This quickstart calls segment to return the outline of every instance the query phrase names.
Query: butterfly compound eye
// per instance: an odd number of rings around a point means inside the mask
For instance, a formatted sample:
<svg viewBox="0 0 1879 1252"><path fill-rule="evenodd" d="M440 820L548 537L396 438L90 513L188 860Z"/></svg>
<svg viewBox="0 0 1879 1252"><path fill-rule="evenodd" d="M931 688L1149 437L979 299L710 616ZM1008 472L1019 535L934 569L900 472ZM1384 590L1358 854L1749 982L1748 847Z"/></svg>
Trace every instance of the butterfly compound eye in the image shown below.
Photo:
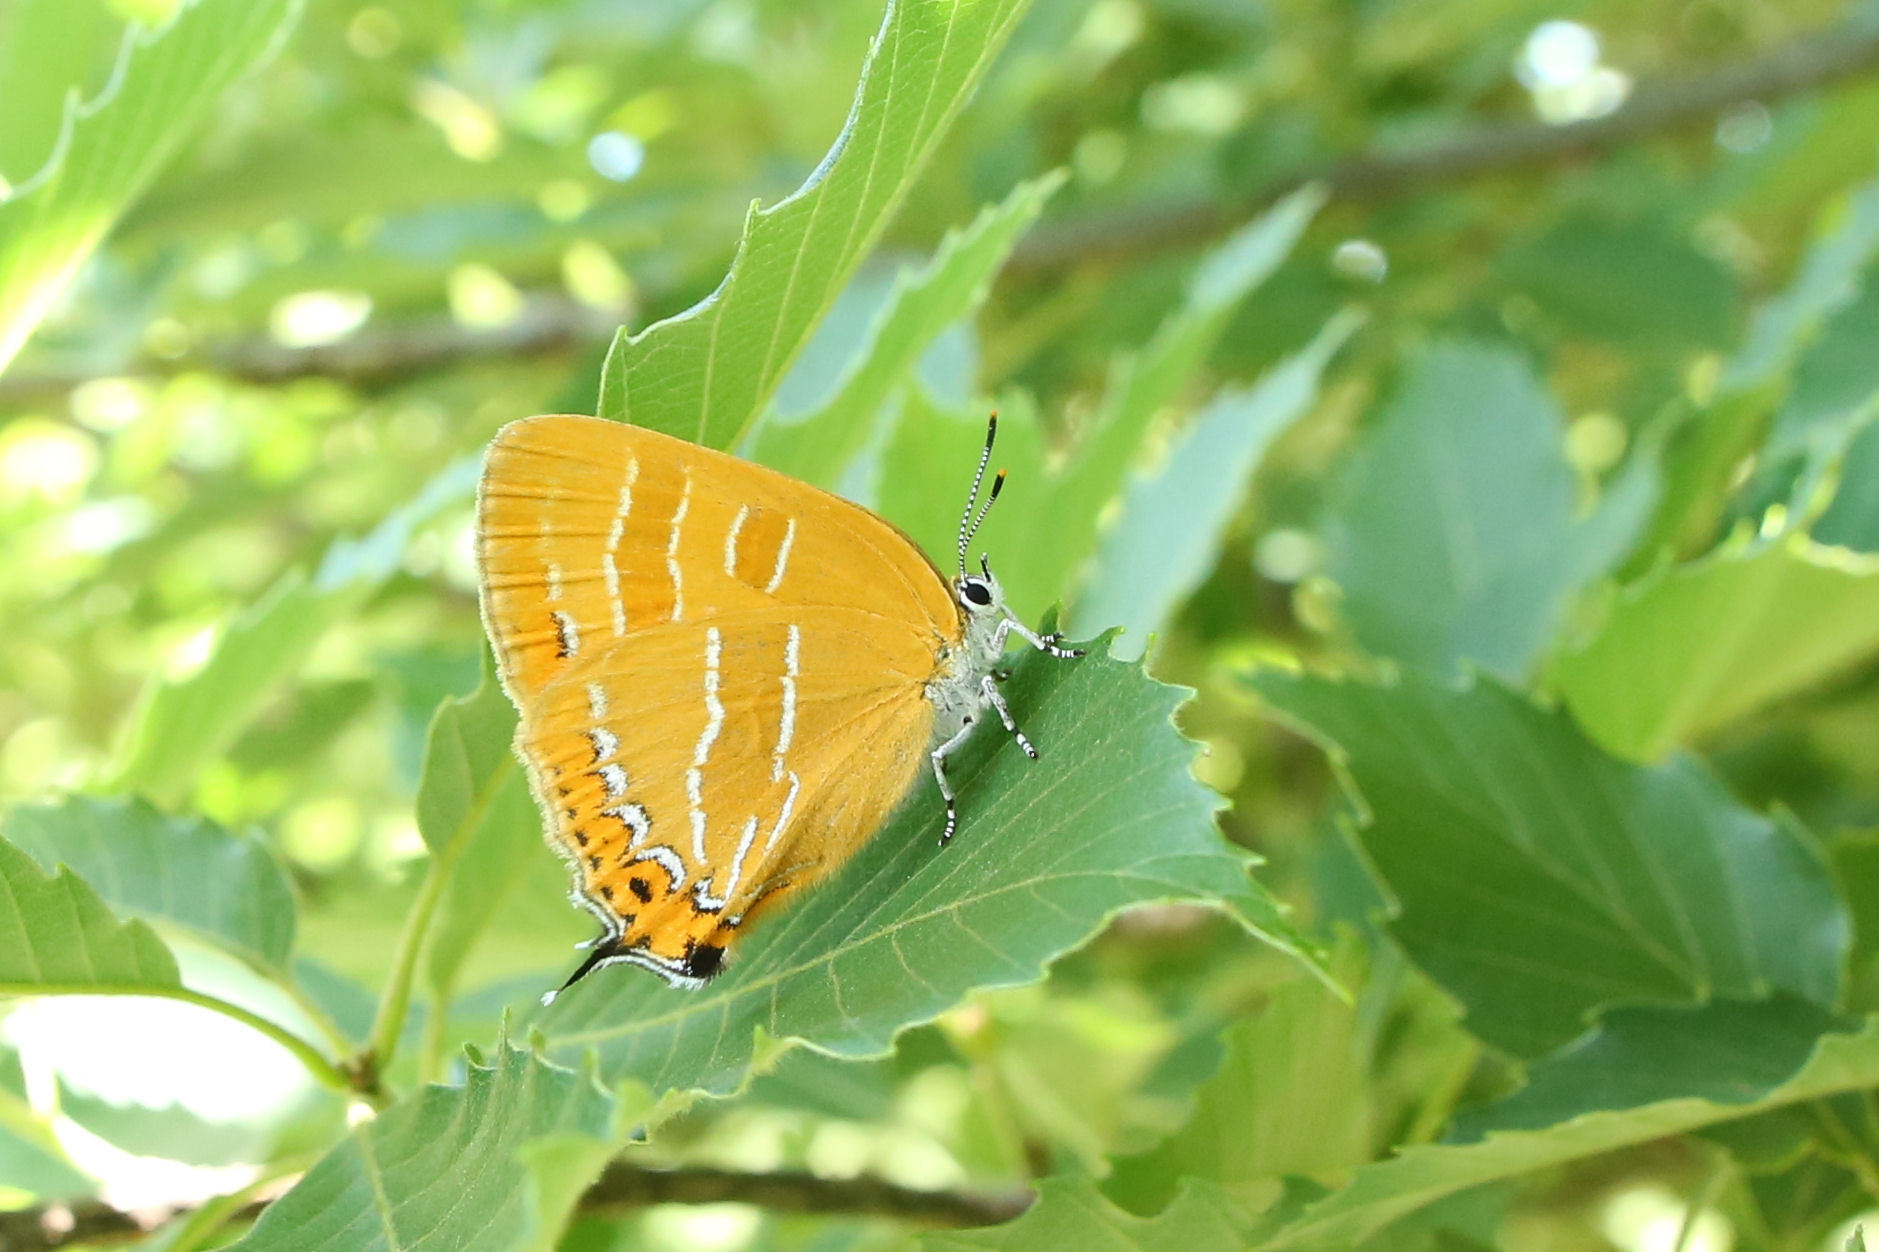
<svg viewBox="0 0 1879 1252"><path fill-rule="evenodd" d="M962 595L972 604L979 607L988 607L992 602L992 596L988 587L982 582L978 580L967 580L962 588Z"/></svg>

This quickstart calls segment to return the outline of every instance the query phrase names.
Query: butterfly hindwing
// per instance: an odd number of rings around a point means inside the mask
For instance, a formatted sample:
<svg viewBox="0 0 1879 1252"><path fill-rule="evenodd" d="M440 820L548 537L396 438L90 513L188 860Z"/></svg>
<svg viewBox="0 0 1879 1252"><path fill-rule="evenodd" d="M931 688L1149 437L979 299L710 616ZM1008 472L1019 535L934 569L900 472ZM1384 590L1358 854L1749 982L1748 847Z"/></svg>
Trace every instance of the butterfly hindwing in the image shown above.
<svg viewBox="0 0 1879 1252"><path fill-rule="evenodd" d="M518 741L555 844L575 864L575 892L609 927L611 951L684 984L709 975L737 927L753 912L824 876L860 847L906 790L923 758L934 713L924 694L942 648L958 638L958 611L943 580L906 536L865 510L791 478L660 434L590 418L544 416L510 424L492 444L479 497L478 540L483 569L484 612L506 686L522 714Z"/></svg>

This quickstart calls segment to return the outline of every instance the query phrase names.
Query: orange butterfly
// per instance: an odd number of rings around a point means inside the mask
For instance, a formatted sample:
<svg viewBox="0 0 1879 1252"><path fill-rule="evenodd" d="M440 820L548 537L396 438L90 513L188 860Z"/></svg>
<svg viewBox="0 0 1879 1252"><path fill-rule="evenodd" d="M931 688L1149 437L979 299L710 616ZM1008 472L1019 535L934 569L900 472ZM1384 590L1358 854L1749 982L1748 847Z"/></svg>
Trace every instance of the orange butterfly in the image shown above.
<svg viewBox="0 0 1879 1252"><path fill-rule="evenodd" d="M958 825L945 762L989 709L1034 759L998 689L996 666L1011 633L1058 657L1082 656L1016 620L983 556L979 575L966 572L967 548L1004 484L1001 470L981 506L977 501L997 430L994 414L960 528L957 576L948 580L904 533L866 509L778 472L643 428L582 416L535 416L503 427L488 450L477 503L482 612L505 689L521 714L517 742L553 844L574 868L573 896L606 927L566 986L605 964L639 964L679 987L700 987L719 970L727 945L757 912L830 874L873 834L929 761L947 808L943 845Z"/></svg>

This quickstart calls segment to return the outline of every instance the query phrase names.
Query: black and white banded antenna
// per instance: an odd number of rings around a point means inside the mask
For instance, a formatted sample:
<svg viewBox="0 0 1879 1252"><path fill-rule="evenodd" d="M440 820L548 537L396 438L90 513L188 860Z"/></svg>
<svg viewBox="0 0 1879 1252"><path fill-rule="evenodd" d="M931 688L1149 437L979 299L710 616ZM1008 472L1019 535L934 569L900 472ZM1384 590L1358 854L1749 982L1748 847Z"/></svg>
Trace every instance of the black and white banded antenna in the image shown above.
<svg viewBox="0 0 1879 1252"><path fill-rule="evenodd" d="M961 580L965 579L968 548L1001 491L1006 478L1006 472L1003 468L996 474L988 495L981 506L977 500L991 456L997 430L997 413L995 409L989 416L987 435L960 525L958 540L958 573Z"/></svg>

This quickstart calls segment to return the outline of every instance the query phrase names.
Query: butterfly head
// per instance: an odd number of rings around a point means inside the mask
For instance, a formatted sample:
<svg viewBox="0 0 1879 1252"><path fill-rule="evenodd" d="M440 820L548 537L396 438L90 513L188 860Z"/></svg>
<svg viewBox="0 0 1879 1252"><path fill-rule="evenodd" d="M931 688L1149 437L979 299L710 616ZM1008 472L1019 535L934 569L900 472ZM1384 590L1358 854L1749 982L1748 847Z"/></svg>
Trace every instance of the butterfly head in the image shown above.
<svg viewBox="0 0 1879 1252"><path fill-rule="evenodd" d="M980 556L980 573L974 574L963 573L953 581L953 595L970 619L983 616L994 618L1003 616L1005 611L1002 587L990 569L988 557Z"/></svg>

